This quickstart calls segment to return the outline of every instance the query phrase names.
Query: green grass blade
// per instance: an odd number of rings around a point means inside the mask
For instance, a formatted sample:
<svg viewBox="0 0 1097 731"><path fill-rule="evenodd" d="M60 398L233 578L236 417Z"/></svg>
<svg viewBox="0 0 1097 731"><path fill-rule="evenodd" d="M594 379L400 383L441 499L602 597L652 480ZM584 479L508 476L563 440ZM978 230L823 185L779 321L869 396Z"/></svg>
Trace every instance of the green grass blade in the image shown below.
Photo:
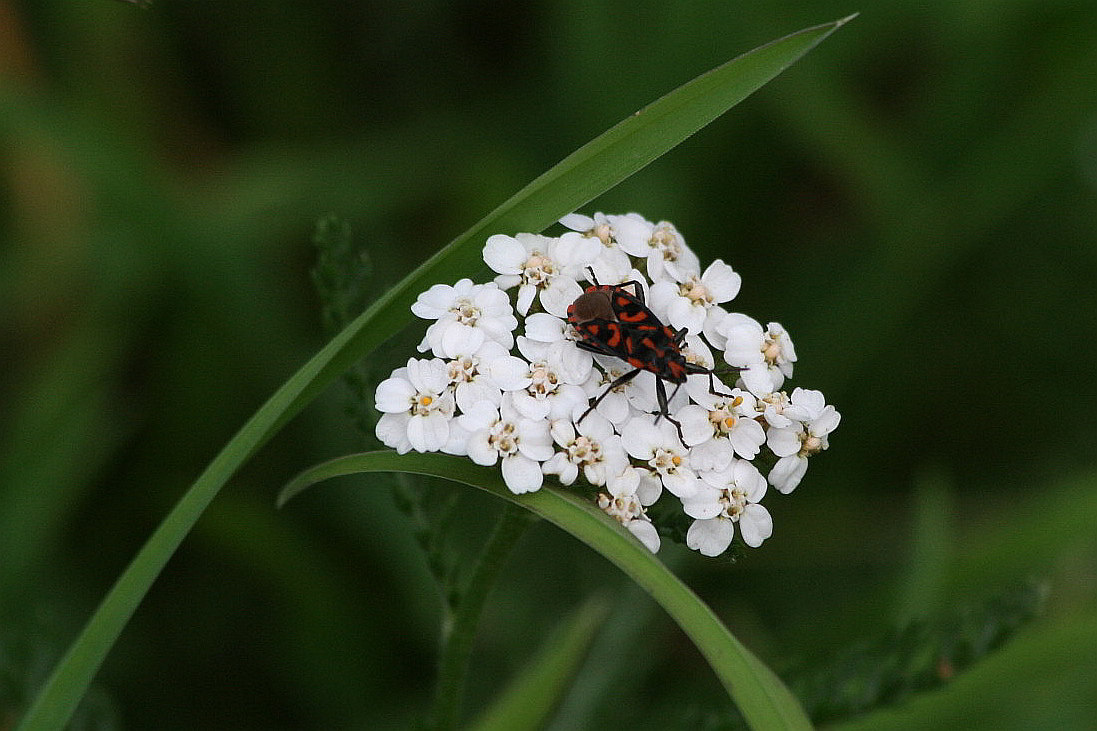
<svg viewBox="0 0 1097 731"><path fill-rule="evenodd" d="M575 681L576 675L612 606L603 596L589 600L545 641L537 657L515 676L508 686L487 711L469 727L473 731L517 731L543 729L551 718L559 703Z"/></svg>
<svg viewBox="0 0 1097 731"><path fill-rule="evenodd" d="M289 379L247 422L184 495L124 571L44 686L18 728L38 730L62 729L85 692L102 661L160 571L221 487L269 438L336 377L399 330L412 318L408 310L418 293L437 282L449 282L481 270L480 249L489 232L538 231L629 177L772 79L852 17L806 29L753 50L690 81L614 127L564 159L417 268L398 285L386 293Z"/></svg>
<svg viewBox="0 0 1097 731"><path fill-rule="evenodd" d="M797 700L778 677L735 638L706 604L661 562L614 520L577 495L560 490L545 488L532 494L516 496L505 487L498 469L478 466L467 459L434 453L399 455L393 452L382 451L351 455L321 464L301 474L285 487L279 498L280 505L317 482L338 476L371 472L405 472L433 476L473 486L526 508L572 534L614 563L649 593L663 607L694 642L712 667L752 729L811 729L811 724Z"/></svg>

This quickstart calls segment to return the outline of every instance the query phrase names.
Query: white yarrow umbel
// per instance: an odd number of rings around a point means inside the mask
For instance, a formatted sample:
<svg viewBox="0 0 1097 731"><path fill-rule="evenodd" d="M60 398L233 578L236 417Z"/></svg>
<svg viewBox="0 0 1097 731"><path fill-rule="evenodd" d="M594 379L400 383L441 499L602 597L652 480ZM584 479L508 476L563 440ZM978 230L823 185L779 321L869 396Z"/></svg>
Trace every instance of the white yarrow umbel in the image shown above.
<svg viewBox="0 0 1097 731"><path fill-rule="evenodd" d="M772 515L761 503L769 486L787 495L801 483L811 457L828 448L828 437L839 425L840 415L819 391L796 388L790 394L782 390L797 358L790 336L778 322L762 323L725 307L740 292L741 276L720 259L704 268L673 224L653 223L636 214L596 215L571 214L560 221L569 230L556 237L524 233L488 237L482 259L498 275L488 283L436 284L420 295L411 308L414 315L431 322L418 349L431 358L410 360L377 386L375 403L381 413L375 436L396 451L441 452L468 457L479 465L499 465L505 484L515 495L539 490L548 474L565 486L588 490L593 501L654 553L660 546L660 532L674 534L674 527L653 524L647 509L658 501L671 504L682 521L685 544L709 557L726 552L737 534L745 546L757 547L772 534ZM569 307L586 292L604 293L606 312L569 322ZM613 297L622 297L631 308L617 309ZM668 357L687 368L683 374L667 363Z"/></svg>

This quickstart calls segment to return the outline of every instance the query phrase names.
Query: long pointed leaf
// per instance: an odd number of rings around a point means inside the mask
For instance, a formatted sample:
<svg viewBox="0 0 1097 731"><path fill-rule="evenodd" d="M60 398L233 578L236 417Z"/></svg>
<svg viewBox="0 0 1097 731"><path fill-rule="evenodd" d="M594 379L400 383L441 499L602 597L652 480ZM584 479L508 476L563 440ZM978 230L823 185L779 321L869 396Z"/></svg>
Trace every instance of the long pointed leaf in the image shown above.
<svg viewBox="0 0 1097 731"><path fill-rule="evenodd" d="M707 605L660 561L616 522L589 502L570 492L548 488L527 495L515 496L505 487L498 469L481 467L464 458L434 453L399 455L388 450L351 455L324 463L306 471L286 486L279 498L280 505L316 482L339 476L371 472L406 472L433 476L473 486L526 508L564 529L613 562L649 593L671 616L702 652L751 727L755 729L811 729L811 724L796 699L778 677L734 637Z"/></svg>
<svg viewBox="0 0 1097 731"><path fill-rule="evenodd" d="M690 81L614 127L564 159L425 262L341 332L295 374L247 422L184 495L127 567L68 651L21 722L20 729L60 729L66 723L106 655L156 577L217 492L246 460L337 376L404 326L411 318L408 309L418 293L437 282L450 282L481 269L480 246L490 232L539 231L630 176L729 109L793 63L852 17L803 30L749 52Z"/></svg>

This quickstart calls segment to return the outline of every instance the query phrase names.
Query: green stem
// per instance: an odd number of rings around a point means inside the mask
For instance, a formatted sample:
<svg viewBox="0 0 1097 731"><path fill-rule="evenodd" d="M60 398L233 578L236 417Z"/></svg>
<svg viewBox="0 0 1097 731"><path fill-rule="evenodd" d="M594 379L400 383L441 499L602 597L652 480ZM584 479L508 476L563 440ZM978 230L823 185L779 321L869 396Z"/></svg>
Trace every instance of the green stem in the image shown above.
<svg viewBox="0 0 1097 731"><path fill-rule="evenodd" d="M438 687L434 711L434 728L441 730L455 728L457 724L468 664L480 617L488 595L513 547L529 525L536 521L537 517L517 505L507 505L486 544L459 600L456 612L452 615L445 635L439 670Z"/></svg>

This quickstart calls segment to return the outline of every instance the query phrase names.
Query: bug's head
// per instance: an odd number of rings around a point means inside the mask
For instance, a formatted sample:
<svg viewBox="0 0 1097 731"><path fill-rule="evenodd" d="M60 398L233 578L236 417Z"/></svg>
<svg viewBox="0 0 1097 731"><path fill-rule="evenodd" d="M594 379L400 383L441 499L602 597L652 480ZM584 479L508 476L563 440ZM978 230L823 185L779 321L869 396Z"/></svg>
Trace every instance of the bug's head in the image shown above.
<svg viewBox="0 0 1097 731"><path fill-rule="evenodd" d="M587 322L596 319L611 321L616 319L612 306L609 293L602 290L597 290L581 294L569 308L569 318L579 323Z"/></svg>

